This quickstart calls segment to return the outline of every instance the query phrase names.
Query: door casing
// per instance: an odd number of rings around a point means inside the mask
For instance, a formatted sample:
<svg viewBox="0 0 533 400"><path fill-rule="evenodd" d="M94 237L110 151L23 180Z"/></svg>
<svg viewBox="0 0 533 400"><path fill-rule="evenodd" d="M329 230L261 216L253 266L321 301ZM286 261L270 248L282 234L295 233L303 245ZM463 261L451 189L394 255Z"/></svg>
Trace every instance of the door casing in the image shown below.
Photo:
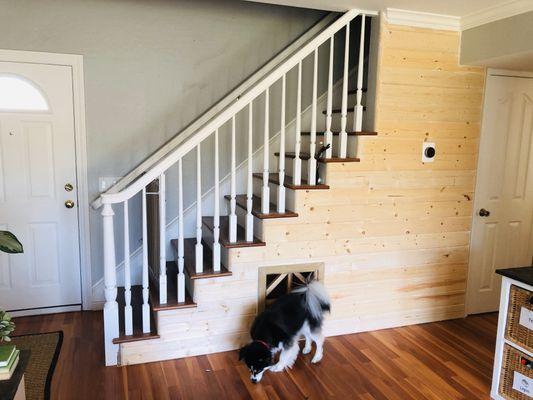
<svg viewBox="0 0 533 400"><path fill-rule="evenodd" d="M89 212L87 166L85 104L83 64L83 55L81 55L11 50L0 50L0 61L24 63L59 65L71 67L72 71L73 97L76 173L78 185L78 228L80 251L80 260L82 299L82 308L86 310L92 309L92 288L90 246Z"/></svg>

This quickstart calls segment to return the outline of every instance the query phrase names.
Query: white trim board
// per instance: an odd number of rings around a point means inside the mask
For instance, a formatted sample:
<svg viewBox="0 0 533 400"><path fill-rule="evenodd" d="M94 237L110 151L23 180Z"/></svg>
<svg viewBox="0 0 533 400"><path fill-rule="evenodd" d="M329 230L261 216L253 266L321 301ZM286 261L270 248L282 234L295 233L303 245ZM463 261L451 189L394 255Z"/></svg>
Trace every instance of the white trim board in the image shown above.
<svg viewBox="0 0 533 400"><path fill-rule="evenodd" d="M533 1L529 0L512 0L505 3L489 7L470 14L466 15L461 18L461 30L465 30L499 20L511 17L520 14L533 11Z"/></svg>
<svg viewBox="0 0 533 400"><path fill-rule="evenodd" d="M387 8L383 14L386 20L390 24L401 25L425 28L443 30L460 31L461 21L460 17L448 15L430 13L406 10L391 8Z"/></svg>
<svg viewBox="0 0 533 400"><path fill-rule="evenodd" d="M88 190L87 169L86 134L85 103L83 63L83 55L65 54L0 49L0 60L10 62L44 64L69 66L72 70L74 126L76 161L76 171L78 202L78 211L81 284L83 309L90 309L92 305L91 274L90 243Z"/></svg>

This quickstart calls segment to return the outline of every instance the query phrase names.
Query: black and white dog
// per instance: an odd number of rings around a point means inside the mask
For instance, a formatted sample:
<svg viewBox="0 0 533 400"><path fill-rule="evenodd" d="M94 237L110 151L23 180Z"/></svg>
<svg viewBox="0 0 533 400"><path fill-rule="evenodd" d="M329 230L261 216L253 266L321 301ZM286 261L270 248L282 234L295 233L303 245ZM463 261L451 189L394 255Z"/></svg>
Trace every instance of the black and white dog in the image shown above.
<svg viewBox="0 0 533 400"><path fill-rule="evenodd" d="M307 354L311 352L312 341L316 343L316 349L311 363L318 363L322 358L324 337L322 333L322 326L323 316L326 311L330 311L330 302L329 297L323 285L316 280L294 290L290 293L279 298L266 310L256 317L251 329L252 342L240 349L239 360L243 359L251 371L251 382L258 383L266 370L277 372L292 367L300 350L298 342L301 336L305 336L305 346L302 353ZM274 366L274 355L281 350L278 362Z"/></svg>

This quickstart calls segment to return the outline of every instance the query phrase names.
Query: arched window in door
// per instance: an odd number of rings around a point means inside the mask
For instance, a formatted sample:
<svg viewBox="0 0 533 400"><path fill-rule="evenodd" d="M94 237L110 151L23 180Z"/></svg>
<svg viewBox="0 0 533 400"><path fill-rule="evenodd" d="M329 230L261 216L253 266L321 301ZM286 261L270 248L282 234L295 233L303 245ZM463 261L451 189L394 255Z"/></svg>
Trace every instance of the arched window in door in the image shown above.
<svg viewBox="0 0 533 400"><path fill-rule="evenodd" d="M33 111L38 112L48 111L50 108L45 97L39 88L30 81L23 77L17 75L7 74L0 74L0 112L19 112L17 111L29 112Z"/></svg>

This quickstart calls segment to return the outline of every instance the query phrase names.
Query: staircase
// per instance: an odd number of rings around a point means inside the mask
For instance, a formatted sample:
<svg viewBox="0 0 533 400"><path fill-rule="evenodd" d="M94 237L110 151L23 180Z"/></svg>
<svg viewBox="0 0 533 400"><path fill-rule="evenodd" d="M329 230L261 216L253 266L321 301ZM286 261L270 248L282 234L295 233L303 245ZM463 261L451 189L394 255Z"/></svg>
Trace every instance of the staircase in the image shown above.
<svg viewBox="0 0 533 400"><path fill-rule="evenodd" d="M298 49L239 97L236 101L218 113L186 140L159 160L121 190L102 194L99 202L102 206L104 242L104 272L105 288L104 325L106 366L123 363L120 353L134 342L152 343L164 350L165 336L159 324L171 318L189 318L208 292L212 290L209 301L217 301L217 281L229 283L228 277L237 279L247 271L236 271L232 267L240 257L247 255L252 261L256 251L274 251L268 247L268 224L300 218L298 193L327 192L330 188L327 181L331 170L327 166L335 163L342 165L362 162L362 142L378 133L363 131L363 105L366 32L370 16L351 9ZM140 224L142 231L142 285L132 285L130 257L124 257L124 287L117 287L115 224L123 230L124 254L130 255L130 219L135 217L128 206L139 199L141 204ZM202 162L202 143L207 139L214 140L214 209L203 207L202 177L205 172ZM219 129L229 125L231 134L230 193L221 193ZM307 131L302 131L302 109L303 63L310 59L313 66L311 84L312 99L310 107L311 121ZM271 149L271 109L269 98L274 84L281 84L279 147ZM184 192L192 190L196 193L196 220L194 237L186 237L184 226ZM167 195L172 190L177 191L178 237L167 242ZM262 169L254 171L253 129L258 117L263 122ZM317 130L318 88L320 79L327 84L327 104L323 112L325 116L325 131ZM195 154L196 188L184 187L184 157L190 153ZM237 142L247 144L245 181L239 183L236 172ZM295 130L287 133L287 101L296 97ZM334 108L334 68L340 71L341 99L338 110ZM294 93L288 93L287 75L296 72L297 84ZM329 52L327 68L319 70L319 50ZM350 43L350 30L353 26L360 29L358 44ZM350 77L350 52L355 53L355 79ZM238 117L247 119L247 129L238 131L236 124ZM330 145L323 158L318 159L314 156L323 145ZM168 179L171 170L177 174L177 184L170 185ZM160 357L154 349L153 355L145 358L152 360L168 358L168 354ZM117 225L114 216L118 209L123 215L123 221ZM336 52L335 41L342 42L342 51ZM227 215L222 215L220 205L227 204ZM277 161L275 168L270 163L272 154ZM243 193L237 193L237 186L247 188ZM262 109L255 106L262 98ZM318 183L316 170L321 178Z"/></svg>

